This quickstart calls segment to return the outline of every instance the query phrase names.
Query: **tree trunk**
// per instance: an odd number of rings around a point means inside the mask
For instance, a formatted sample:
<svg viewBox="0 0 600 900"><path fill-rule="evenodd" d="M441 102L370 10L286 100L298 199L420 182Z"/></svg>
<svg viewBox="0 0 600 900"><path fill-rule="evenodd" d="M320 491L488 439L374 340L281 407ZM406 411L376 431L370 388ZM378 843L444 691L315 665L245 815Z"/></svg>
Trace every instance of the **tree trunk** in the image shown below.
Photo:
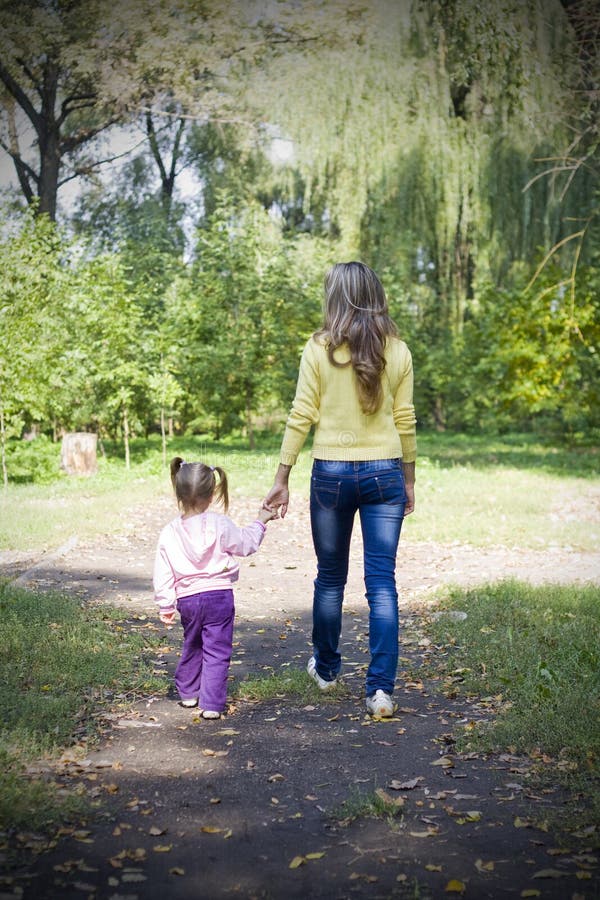
<svg viewBox="0 0 600 900"><path fill-rule="evenodd" d="M164 406L161 406L160 415L161 438L162 444L162 450L163 464L166 468L167 460L167 446L165 424L165 415Z"/></svg>
<svg viewBox="0 0 600 900"><path fill-rule="evenodd" d="M6 462L6 436L4 412L3 407L0 407L0 447L3 481L5 489L8 485L8 480Z"/></svg>
<svg viewBox="0 0 600 900"><path fill-rule="evenodd" d="M249 445L249 449L254 450L255 448L255 437L253 425L250 394L248 393L246 397L246 423Z"/></svg>
<svg viewBox="0 0 600 900"><path fill-rule="evenodd" d="M97 434L88 432L80 432L78 433L68 433L63 436L61 448L61 467L68 475L82 475L89 476L97 473Z"/></svg>
<svg viewBox="0 0 600 900"><path fill-rule="evenodd" d="M130 435L127 409L125 406L123 409L123 434L125 450L125 455L126 469L129 470L130 468L130 456L129 435Z"/></svg>

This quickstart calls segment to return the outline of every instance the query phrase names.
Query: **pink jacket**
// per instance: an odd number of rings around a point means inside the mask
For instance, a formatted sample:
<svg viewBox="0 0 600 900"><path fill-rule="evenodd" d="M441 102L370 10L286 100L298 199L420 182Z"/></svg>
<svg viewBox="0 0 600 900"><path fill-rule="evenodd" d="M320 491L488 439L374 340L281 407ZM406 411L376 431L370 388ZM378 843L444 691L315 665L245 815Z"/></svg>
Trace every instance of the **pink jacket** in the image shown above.
<svg viewBox="0 0 600 900"><path fill-rule="evenodd" d="M179 516L162 529L159 538L154 567L153 581L156 601L162 610L175 607L177 599L200 592L227 589L239 578L239 565L233 556L247 556L257 552L266 531L265 526L258 520L245 527L239 527L227 516L209 511L185 518Z"/></svg>

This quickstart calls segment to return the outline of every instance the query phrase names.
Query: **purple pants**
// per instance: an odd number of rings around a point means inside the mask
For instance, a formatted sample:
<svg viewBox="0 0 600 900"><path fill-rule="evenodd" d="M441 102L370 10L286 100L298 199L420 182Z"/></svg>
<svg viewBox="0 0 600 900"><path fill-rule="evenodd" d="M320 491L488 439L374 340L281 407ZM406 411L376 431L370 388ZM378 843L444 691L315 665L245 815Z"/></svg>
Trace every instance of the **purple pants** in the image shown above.
<svg viewBox="0 0 600 900"><path fill-rule="evenodd" d="M199 593L181 598L176 602L184 632L184 637L181 657L175 673L175 683L181 699L198 699L200 709L221 712L226 708L227 679L232 650L233 629L235 612L233 591L229 589Z"/></svg>

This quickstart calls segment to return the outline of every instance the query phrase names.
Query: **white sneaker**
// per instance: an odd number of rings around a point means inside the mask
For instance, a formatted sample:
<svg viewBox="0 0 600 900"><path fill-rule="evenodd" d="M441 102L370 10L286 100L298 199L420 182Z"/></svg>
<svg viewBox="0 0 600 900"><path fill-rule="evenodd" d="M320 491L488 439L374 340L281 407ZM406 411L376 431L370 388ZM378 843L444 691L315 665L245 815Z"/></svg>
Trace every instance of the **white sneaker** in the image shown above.
<svg viewBox="0 0 600 900"><path fill-rule="evenodd" d="M217 711L211 710L204 710L201 715L205 719L218 719L221 717L221 713Z"/></svg>
<svg viewBox="0 0 600 900"><path fill-rule="evenodd" d="M377 689L372 696L366 698L366 703L367 711L373 716L379 718L391 717L394 712L394 704L390 695L385 692L381 689Z"/></svg>
<svg viewBox="0 0 600 900"><path fill-rule="evenodd" d="M336 686L337 682L337 678L330 681L328 681L322 678L318 673L316 669L316 661L314 656L309 659L307 666L307 671L309 675L315 682L320 689L320 690L325 691L329 690Z"/></svg>
<svg viewBox="0 0 600 900"><path fill-rule="evenodd" d="M188 699L183 699L178 701L178 705L184 708L194 708L198 706L198 698L190 698Z"/></svg>

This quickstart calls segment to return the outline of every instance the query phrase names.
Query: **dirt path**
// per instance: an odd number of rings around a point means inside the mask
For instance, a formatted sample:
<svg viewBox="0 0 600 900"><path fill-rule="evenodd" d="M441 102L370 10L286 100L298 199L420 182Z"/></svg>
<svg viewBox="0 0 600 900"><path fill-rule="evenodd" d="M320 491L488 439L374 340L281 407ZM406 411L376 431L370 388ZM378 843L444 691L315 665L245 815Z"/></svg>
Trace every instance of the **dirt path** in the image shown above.
<svg viewBox="0 0 600 900"><path fill-rule="evenodd" d="M301 707L282 697L260 703L237 702L219 722L206 722L178 707L173 698L149 698L127 716L116 715L107 725L105 744L83 761L67 754L52 775L71 789L78 784L99 803L96 817L82 828L66 830L49 848L41 835L13 836L24 855L0 887L0 899L46 900L88 896L94 900L139 900L205 898L435 898L456 895L472 898L539 896L545 898L599 898L600 886L590 834L572 834L568 847L559 847L550 833L530 824L563 801L558 791L535 795L528 783L532 762L507 755L462 757L452 751L454 726L490 715L485 703L450 700L414 673L422 659L417 626L421 616L432 607L431 590L445 583L473 584L511 575L533 581L600 582L599 557L556 548L543 552L414 543L407 528L398 562L402 615L402 653L396 698L400 709L392 721L374 722L364 715L363 676L366 660L367 615L362 586L360 539L354 540L343 637L344 690L332 700L314 691L314 700ZM271 525L260 553L245 562L236 595L237 621L232 675L236 678L304 666L310 649L310 603L314 565L306 505L298 502L286 520ZM129 533L77 544L62 556L47 561L14 555L0 558L0 569L34 586L64 588L76 594L126 606L132 613L133 628L157 627L148 581L158 529L174 514L171 500L158 498L153 508L135 511L127 525ZM398 815L388 820L361 816L350 822L345 801L357 802L377 789L398 800ZM181 631L168 632L156 668L173 675ZM231 513L240 523L253 517L258 502L234 501Z"/></svg>

